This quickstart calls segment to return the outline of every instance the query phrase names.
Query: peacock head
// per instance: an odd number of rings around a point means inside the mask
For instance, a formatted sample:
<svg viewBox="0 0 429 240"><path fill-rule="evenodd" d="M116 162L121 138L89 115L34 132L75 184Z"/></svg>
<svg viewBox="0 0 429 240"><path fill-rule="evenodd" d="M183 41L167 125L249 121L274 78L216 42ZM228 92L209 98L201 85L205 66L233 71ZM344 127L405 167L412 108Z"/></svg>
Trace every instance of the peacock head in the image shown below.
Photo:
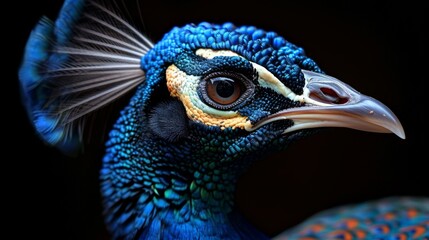
<svg viewBox="0 0 429 240"><path fill-rule="evenodd" d="M142 58L141 67L146 77L126 111L130 113L121 119L136 119L136 125L132 128L140 134L144 132L147 138L171 148L179 146L192 146L192 152L196 152L218 163L247 165L238 159L252 159L266 152L284 149L290 141L307 134L315 129L323 127L345 127L374 132L392 132L404 139L404 133L400 123L393 113L379 101L358 92L346 84L323 73L313 60L305 56L303 49L295 46L273 32L268 32L252 27L236 27L230 23L219 25L203 23L197 25L188 25L181 28L175 28L169 33Z"/></svg>

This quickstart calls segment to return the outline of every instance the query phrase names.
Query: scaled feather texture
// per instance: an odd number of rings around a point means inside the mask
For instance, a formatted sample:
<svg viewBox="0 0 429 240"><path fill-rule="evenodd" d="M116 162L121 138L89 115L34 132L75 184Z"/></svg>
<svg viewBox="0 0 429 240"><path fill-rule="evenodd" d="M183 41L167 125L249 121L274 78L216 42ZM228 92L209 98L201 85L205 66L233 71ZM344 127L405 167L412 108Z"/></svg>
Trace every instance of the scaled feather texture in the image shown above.
<svg viewBox="0 0 429 240"><path fill-rule="evenodd" d="M113 239L269 239L266 235L255 228L244 219L234 205L234 194L238 178L256 160L269 153L286 149L289 143L313 133L319 127L344 127L373 132L391 132L405 139L405 134L399 121L389 109L378 101L362 94L335 78L325 75L315 62L306 56L303 49L287 41L275 33L248 26L237 27L231 23L217 24L204 23L175 27L155 45L137 30L114 8L102 2L78 0L66 0L56 21L42 18L29 37L19 76L26 108L37 133L48 144L67 152L78 151L83 144L85 121L88 116L118 100L133 93L110 132L100 172L105 221ZM429 239L429 198L388 198L382 200L329 210L313 217L300 225L279 235L275 239L381 239Z"/></svg>

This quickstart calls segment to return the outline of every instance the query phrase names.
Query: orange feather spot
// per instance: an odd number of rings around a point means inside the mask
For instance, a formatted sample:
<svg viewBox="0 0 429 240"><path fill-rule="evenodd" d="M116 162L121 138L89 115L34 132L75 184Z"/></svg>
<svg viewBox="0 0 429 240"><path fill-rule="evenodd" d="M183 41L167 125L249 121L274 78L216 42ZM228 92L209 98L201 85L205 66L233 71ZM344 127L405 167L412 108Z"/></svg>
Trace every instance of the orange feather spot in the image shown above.
<svg viewBox="0 0 429 240"><path fill-rule="evenodd" d="M413 218L417 216L418 214L418 212L414 209L409 209L407 212L407 217L409 218Z"/></svg>
<svg viewBox="0 0 429 240"><path fill-rule="evenodd" d="M404 234L399 234L395 237L398 237L395 239L400 240L407 240L407 236Z"/></svg>
<svg viewBox="0 0 429 240"><path fill-rule="evenodd" d="M413 231L415 233L411 236L414 238L417 238L422 236L426 231L426 229L422 226L410 226L412 227L407 227L402 229L401 232L409 232Z"/></svg>
<svg viewBox="0 0 429 240"><path fill-rule="evenodd" d="M364 239L366 236L366 232L362 230L356 230L356 232L355 232L357 237L359 238L357 239Z"/></svg>
<svg viewBox="0 0 429 240"><path fill-rule="evenodd" d="M345 230L336 230L336 231L329 233L328 237L337 238L340 236L341 236L341 239L346 240L351 240L353 239L353 235L349 232Z"/></svg>
<svg viewBox="0 0 429 240"><path fill-rule="evenodd" d="M426 231L426 229L422 226L416 226L415 228L415 232L413 236L414 238L423 236L423 235Z"/></svg>
<svg viewBox="0 0 429 240"><path fill-rule="evenodd" d="M386 234L390 232L390 228L387 226L382 226L382 231L385 235Z"/></svg>
<svg viewBox="0 0 429 240"><path fill-rule="evenodd" d="M353 229L357 227L359 223L358 220L354 219L347 219L345 222L346 227L349 229Z"/></svg>
<svg viewBox="0 0 429 240"><path fill-rule="evenodd" d="M324 225L320 224L316 224L317 225L314 225L311 227L311 231L315 233L322 231L325 227Z"/></svg>
<svg viewBox="0 0 429 240"><path fill-rule="evenodd" d="M313 224L315 225L311 225L306 227L302 230L300 232L301 235L305 235L310 234L317 233L325 229L325 226L322 224Z"/></svg>
<svg viewBox="0 0 429 240"><path fill-rule="evenodd" d="M389 226L385 225L377 225L372 228L375 229L378 233L387 234L391 231L390 230Z"/></svg>
<svg viewBox="0 0 429 240"><path fill-rule="evenodd" d="M384 219L387 220L393 220L395 218L395 214L393 213L387 213L384 215Z"/></svg>

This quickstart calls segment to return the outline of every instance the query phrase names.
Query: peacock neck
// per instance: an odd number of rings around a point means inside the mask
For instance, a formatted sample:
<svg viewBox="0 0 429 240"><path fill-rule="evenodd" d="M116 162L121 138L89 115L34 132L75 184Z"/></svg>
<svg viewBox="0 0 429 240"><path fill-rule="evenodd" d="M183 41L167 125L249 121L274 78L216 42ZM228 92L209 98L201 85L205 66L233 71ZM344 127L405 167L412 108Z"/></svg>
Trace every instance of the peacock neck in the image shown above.
<svg viewBox="0 0 429 240"><path fill-rule="evenodd" d="M155 141L140 141L139 147L135 149L132 145L117 147L117 143L110 147L105 157L101 174L107 224L118 237L129 236L131 231L137 239L200 239L204 238L221 239L264 239L265 237L246 222L234 208L234 198L236 182L238 176L234 162L229 163L223 159L207 158L207 152L211 149L204 149L197 145L195 140L178 144L161 144ZM198 139L198 144L202 143L205 139ZM134 148L127 151L126 147Z"/></svg>
<svg viewBox="0 0 429 240"><path fill-rule="evenodd" d="M144 210L156 208L156 212L140 236L140 239L153 239L158 238L162 234L161 239L205 239L209 238L216 239L264 239L265 237L246 222L241 216L234 206L235 180L226 175L220 174L219 170L207 168L201 168L186 178L183 178L183 172L172 169L167 170L161 163L158 168L154 168L155 175L151 174L147 174L147 178L152 179L151 184L147 183L146 191L152 193L152 200L146 203Z"/></svg>

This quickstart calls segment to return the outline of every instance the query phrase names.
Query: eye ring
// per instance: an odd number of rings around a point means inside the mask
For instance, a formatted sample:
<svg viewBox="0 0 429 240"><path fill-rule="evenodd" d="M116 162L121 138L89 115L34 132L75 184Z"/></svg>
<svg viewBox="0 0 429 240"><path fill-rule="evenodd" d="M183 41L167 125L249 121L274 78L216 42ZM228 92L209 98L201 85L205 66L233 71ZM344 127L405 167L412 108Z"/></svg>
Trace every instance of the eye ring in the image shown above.
<svg viewBox="0 0 429 240"><path fill-rule="evenodd" d="M229 72L215 72L209 74L202 79L199 85L198 89L198 93L203 102L212 107L219 110L232 110L245 102L253 94L255 87L252 81L243 75L239 73Z"/></svg>

